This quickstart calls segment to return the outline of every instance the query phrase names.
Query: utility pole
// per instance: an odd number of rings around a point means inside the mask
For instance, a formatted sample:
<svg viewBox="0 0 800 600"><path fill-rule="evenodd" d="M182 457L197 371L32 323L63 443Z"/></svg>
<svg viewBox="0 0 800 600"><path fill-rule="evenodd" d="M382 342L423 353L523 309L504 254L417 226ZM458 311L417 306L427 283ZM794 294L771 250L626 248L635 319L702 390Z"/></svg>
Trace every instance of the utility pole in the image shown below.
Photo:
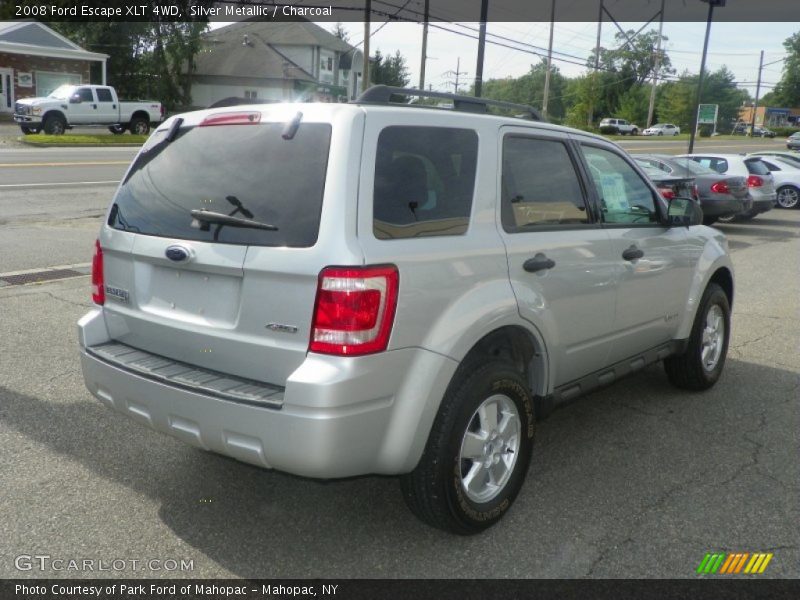
<svg viewBox="0 0 800 600"><path fill-rule="evenodd" d="M455 71L448 71L442 74L446 77L455 77L455 81L448 81L447 85L454 85L454 93L458 95L459 81L461 75L465 75L468 73L460 71L460 57L458 57L457 62L457 67Z"/></svg>
<svg viewBox="0 0 800 600"><path fill-rule="evenodd" d="M429 0L425 0L424 9L423 34L422 41L422 47L421 60L420 75L419 90L425 90L425 70L426 69L428 28L429 12Z"/></svg>
<svg viewBox="0 0 800 600"><path fill-rule="evenodd" d="M370 54L370 39L371 35L370 28L371 4L371 0L366 0L365 8L364 23L363 61L362 88L362 92L368 88L370 84L370 64L369 60Z"/></svg>
<svg viewBox="0 0 800 600"><path fill-rule="evenodd" d="M763 49L760 53L760 57L756 92L751 121L751 135L753 134L755 126L756 118L756 113L758 108L758 104L759 98L764 56L764 52Z"/></svg>
<svg viewBox="0 0 800 600"><path fill-rule="evenodd" d="M656 91L660 66L662 35L664 19L665 0L661 0L659 27L656 53L654 65L653 81L650 95L646 128L649 128L652 124Z"/></svg>
<svg viewBox="0 0 800 600"><path fill-rule="evenodd" d="M698 126L699 108L701 97L707 55L707 51L710 33L710 29L713 18L713 11L715 6L725 7L726 0L700 0L709 4L709 9L707 19L707 24L702 55L700 71L696 97L694 105L694 121L689 140L688 153L692 153L694 148L694 144Z"/></svg>
<svg viewBox="0 0 800 600"><path fill-rule="evenodd" d="M552 64L552 52L554 33L555 11L555 4L556 0L552 0L551 7L551 16L549 42L548 48L547 65L543 95L542 114L543 118L547 116L550 83Z"/></svg>
<svg viewBox="0 0 800 600"><path fill-rule="evenodd" d="M594 87L597 81L597 74L599 70L599 66L600 56L599 57L601 38L603 11L604 9L603 0L600 0L599 6L597 35L595 51L595 61L594 70L592 76L592 85L591 92L592 96L589 100L589 108L588 113L587 124L590 128L593 123L594 99Z"/></svg>
<svg viewBox="0 0 800 600"><path fill-rule="evenodd" d="M475 97L481 97L482 93L482 80L484 60L486 29L486 24L488 12L488 0L482 0L481 8L479 40L475 82L474 88L475 90Z"/></svg>

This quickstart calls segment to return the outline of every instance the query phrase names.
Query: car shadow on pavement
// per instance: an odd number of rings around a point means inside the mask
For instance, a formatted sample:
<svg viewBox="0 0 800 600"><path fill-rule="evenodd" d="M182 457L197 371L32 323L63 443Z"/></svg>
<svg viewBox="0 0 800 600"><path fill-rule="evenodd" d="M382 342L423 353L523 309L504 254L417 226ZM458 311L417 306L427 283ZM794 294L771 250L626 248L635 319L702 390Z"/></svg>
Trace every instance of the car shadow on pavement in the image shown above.
<svg viewBox="0 0 800 600"><path fill-rule="evenodd" d="M605 540L643 535L658 547L675 541L661 530L663 519L694 519L708 527L705 515L672 514L665 507L673 486L695 481L709 503L725 490L702 487L730 478L730 472L748 467L753 448L742 444L742 435L758 439L758 424L791 417L789 404L796 401L797 373L729 358L726 372L716 388L701 394L681 393L670 387L658 366L574 402L540 423L532 470L515 506L498 526L480 536L459 539L422 525L405 508L396 478L370 477L321 482L264 470L199 450L143 428L95 402L54 403L0 387L0 422L71 461L76 461L94 474L159 502L159 517L176 536L234 575L245 577L474 577L489 548L502 568L492 573L494 577L581 576L593 564L593 547ZM740 519L759 532L758 506L736 501L740 503L723 509L728 519ZM771 441L795 453L792 436ZM665 571L634 571L627 576L664 576ZM749 390L777 390L755 400ZM694 524L681 522L682 530L691 531ZM641 548L630 547L641 558Z"/></svg>

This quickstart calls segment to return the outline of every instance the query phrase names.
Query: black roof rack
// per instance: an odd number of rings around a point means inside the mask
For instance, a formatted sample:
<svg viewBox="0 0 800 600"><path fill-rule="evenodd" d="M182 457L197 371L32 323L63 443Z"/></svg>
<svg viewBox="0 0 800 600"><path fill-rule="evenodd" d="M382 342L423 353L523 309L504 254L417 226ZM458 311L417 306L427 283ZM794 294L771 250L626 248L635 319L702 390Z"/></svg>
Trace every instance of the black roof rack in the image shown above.
<svg viewBox="0 0 800 600"><path fill-rule="evenodd" d="M482 98L408 88L404 88L381 85L374 85L362 93L353 103L360 104L390 104L410 106L399 102L391 102L392 96L397 95L445 99L453 102L453 110L460 111L487 114L489 106L522 112L524 117L533 120L540 121L544 120L539 112L531 106Z"/></svg>

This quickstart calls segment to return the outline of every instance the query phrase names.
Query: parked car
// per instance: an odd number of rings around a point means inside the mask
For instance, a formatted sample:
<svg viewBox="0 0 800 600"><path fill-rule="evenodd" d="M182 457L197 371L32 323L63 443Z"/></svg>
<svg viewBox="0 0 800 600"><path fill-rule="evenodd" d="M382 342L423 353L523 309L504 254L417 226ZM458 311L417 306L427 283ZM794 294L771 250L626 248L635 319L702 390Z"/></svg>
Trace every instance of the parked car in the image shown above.
<svg viewBox="0 0 800 600"><path fill-rule="evenodd" d="M648 177L656 186L662 197L669 201L677 197L688 198L698 202L698 195L693 176L682 176L669 174L657 168L637 159L636 161Z"/></svg>
<svg viewBox="0 0 800 600"><path fill-rule="evenodd" d="M791 161L786 160L780 157L765 156L761 156L760 159L766 165L773 177L777 195L777 206L781 208L790 209L797 208L800 203L800 165Z"/></svg>
<svg viewBox="0 0 800 600"><path fill-rule="evenodd" d="M749 194L752 198L752 206L744 212L734 216L719 217L718 221L729 222L735 220L749 220L762 213L770 210L774 207L777 196L772 175L760 157L747 156L738 154L696 154L679 155L690 159L720 174L741 176L746 178Z"/></svg>
<svg viewBox="0 0 800 600"><path fill-rule="evenodd" d="M647 136L654 135L661 136L668 135L672 136L680 134L680 128L675 125L667 123L658 123L646 129L641 134Z"/></svg>
<svg viewBox="0 0 800 600"><path fill-rule="evenodd" d="M734 216L752 208L752 200L749 195L746 178L742 176L722 176L718 172L705 167L691 159L659 154L633 154L634 159L639 163L658 169L667 174L681 176L693 177L695 186L704 215L704 224L709 225L717 221L720 217L724 218Z"/></svg>
<svg viewBox="0 0 800 600"><path fill-rule="evenodd" d="M800 153L787 151L758 151L756 152L748 153L748 156L769 156L778 157L800 167Z"/></svg>
<svg viewBox="0 0 800 600"><path fill-rule="evenodd" d="M46 97L25 98L16 101L13 119L17 122L24 134L35 134L41 131L51 135L59 135L76 126L106 126L113 134L121 134L128 130L133 134L144 135L148 134L152 125L161 122L164 116L163 106L158 102L149 100L137 101L119 101L114 87L94 85L61 85Z"/></svg>
<svg viewBox="0 0 800 600"><path fill-rule="evenodd" d="M639 130L638 126L623 119L613 118L605 118L600 121L599 126L601 133L614 133L624 135L638 135Z"/></svg>
<svg viewBox="0 0 800 600"><path fill-rule="evenodd" d="M158 127L134 159L101 226L92 263L92 309L79 321L80 357L87 389L105 405L141 424L199 447L263 467L323 479L372 474L400 475L403 496L411 510L426 523L460 534L476 533L497 522L512 505L528 472L536 423L562 402L662 360L671 383L688 390L708 390L722 375L729 340L733 269L724 234L701 225L700 207L686 198L666 202L625 151L602 137L540 122L533 108L452 95L453 110L391 104L392 95L443 97L438 93L375 86L351 104L280 104L211 109L174 116ZM475 113L492 105L527 112L530 120Z"/></svg>
<svg viewBox="0 0 800 600"><path fill-rule="evenodd" d="M757 126L753 128L752 135L754 137L762 137L773 138L777 135L772 131L767 128Z"/></svg>
<svg viewBox="0 0 800 600"><path fill-rule="evenodd" d="M789 136L786 140L786 145L789 150L796 150L800 149L800 132L795 132Z"/></svg>

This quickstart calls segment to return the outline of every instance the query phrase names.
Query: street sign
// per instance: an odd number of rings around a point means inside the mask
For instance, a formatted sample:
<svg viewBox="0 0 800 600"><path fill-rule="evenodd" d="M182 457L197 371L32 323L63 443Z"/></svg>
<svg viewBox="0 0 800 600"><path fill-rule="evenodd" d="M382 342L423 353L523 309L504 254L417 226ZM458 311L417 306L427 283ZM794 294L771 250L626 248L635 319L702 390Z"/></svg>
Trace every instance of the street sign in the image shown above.
<svg viewBox="0 0 800 600"><path fill-rule="evenodd" d="M700 104L698 108L698 119L697 121L698 125L703 124L715 124L717 120L718 105L714 104Z"/></svg>

